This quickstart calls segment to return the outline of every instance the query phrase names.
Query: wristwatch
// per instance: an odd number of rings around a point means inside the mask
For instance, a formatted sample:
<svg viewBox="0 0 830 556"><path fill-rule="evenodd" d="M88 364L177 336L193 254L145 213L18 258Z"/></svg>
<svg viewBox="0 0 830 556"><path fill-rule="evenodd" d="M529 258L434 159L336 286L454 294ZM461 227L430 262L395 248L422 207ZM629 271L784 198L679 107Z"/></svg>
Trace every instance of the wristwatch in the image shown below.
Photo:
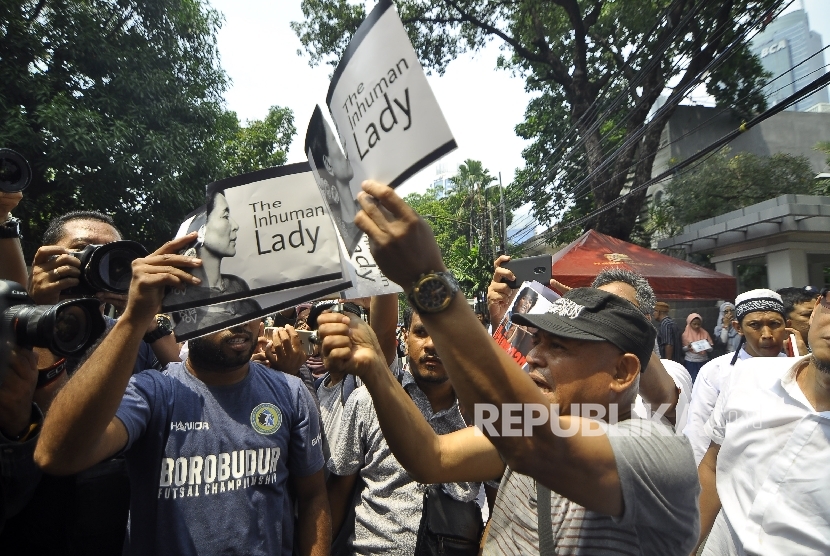
<svg viewBox="0 0 830 556"><path fill-rule="evenodd" d="M144 335L143 340L146 343L151 344L161 338L173 333L173 324L171 318L165 314L157 314L155 317L157 325L157 328L150 332L148 332Z"/></svg>
<svg viewBox="0 0 830 556"><path fill-rule="evenodd" d="M6 239L21 238L20 227L20 220L10 215L9 216L4 223L0 224L0 239Z"/></svg>
<svg viewBox="0 0 830 556"><path fill-rule="evenodd" d="M408 297L411 304L418 312L435 313L445 310L450 304L455 296L461 290L458 282L451 272L429 272L422 275L416 280Z"/></svg>

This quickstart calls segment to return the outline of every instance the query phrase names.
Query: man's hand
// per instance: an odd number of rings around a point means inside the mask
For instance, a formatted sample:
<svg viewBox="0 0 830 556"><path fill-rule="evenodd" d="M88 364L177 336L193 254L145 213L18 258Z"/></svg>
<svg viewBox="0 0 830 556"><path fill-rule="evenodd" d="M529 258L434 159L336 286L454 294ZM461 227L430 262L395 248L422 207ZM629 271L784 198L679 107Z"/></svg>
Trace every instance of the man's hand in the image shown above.
<svg viewBox="0 0 830 556"><path fill-rule="evenodd" d="M123 313L126 308L128 296L125 294L120 294L109 292L96 292L95 297L103 304L111 304L116 310L116 316L123 314ZM151 326L148 332L156 328L155 321Z"/></svg>
<svg viewBox="0 0 830 556"><path fill-rule="evenodd" d="M0 192L0 224L4 223L8 218L9 215L17 206L23 197L22 192Z"/></svg>
<svg viewBox="0 0 830 556"><path fill-rule="evenodd" d="M355 224L367 234L373 256L383 274L396 283L408 292L414 283L422 274L432 271L440 272L446 270L441 257L441 253L430 226L389 187L373 181L364 181L362 185L363 192L358 195L358 201L363 209L355 216Z"/></svg>
<svg viewBox="0 0 830 556"><path fill-rule="evenodd" d="M342 372L364 377L373 371L388 372L383 352L372 329L361 319L354 315L333 313L323 313L318 319L318 334L322 344L321 353L325 367L332 372Z"/></svg>
<svg viewBox="0 0 830 556"><path fill-rule="evenodd" d="M514 292L506 282L515 280L515 275L511 270L502 266L511 259L508 255L500 255L494 262L494 273L490 285L488 286L487 297L488 309L494 329L502 319L507 311Z"/></svg>
<svg viewBox="0 0 830 556"><path fill-rule="evenodd" d="M196 238L197 232L185 236L168 242L147 257L134 260L132 264L132 276L127 303L122 319L133 322L145 329L149 329L152 320L159 311L165 294L165 287L183 287L199 284L200 280L182 268L196 268L202 264L200 259L176 254L188 245Z"/></svg>
<svg viewBox="0 0 830 556"><path fill-rule="evenodd" d="M32 272L29 290L29 294L38 305L53 305L59 301L61 291L78 285L80 274L80 260L72 255L68 249L60 246L41 246L35 254L32 265Z"/></svg>
<svg viewBox="0 0 830 556"><path fill-rule="evenodd" d="M553 278L551 278L549 282L549 287L558 293L563 296L573 289L569 286L565 285Z"/></svg>
<svg viewBox="0 0 830 556"><path fill-rule="evenodd" d="M0 386L0 431L7 438L16 438L27 429L30 423L32 408L32 402L37 382L38 374L37 364L38 358L32 351L8 344L6 349L11 350L7 369L0 369L0 375L2 379Z"/></svg>
<svg viewBox="0 0 830 556"><path fill-rule="evenodd" d="M786 332L794 336L796 340L796 346L790 346L790 340L789 335L784 341L784 348L792 347L792 352L795 357L806 355L810 352L800 332L793 328L789 328L785 328Z"/></svg>
<svg viewBox="0 0 830 556"><path fill-rule="evenodd" d="M296 376L300 368L307 358L302 346L302 343L295 329L290 324L285 327L275 328L271 337L264 335L259 340L266 340L263 349L253 355L252 360L257 361L273 369Z"/></svg>

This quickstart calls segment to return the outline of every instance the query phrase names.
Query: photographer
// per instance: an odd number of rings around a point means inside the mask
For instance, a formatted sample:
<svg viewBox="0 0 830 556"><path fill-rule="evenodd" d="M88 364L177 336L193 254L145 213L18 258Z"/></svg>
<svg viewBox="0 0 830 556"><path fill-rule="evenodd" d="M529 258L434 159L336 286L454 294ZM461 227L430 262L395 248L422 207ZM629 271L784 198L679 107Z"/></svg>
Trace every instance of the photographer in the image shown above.
<svg viewBox="0 0 830 556"><path fill-rule="evenodd" d="M32 266L32 275L29 290L30 296L39 304L53 304L63 298L61 291L80 285L80 260L70 253L82 250L89 245L102 245L121 240L122 236L109 216L95 211L74 211L51 220L43 237L43 246L36 252ZM170 362L179 361L179 348L172 334L160 335L161 331L155 333L159 320L154 320L147 332L134 367L136 372L150 368L162 368ZM126 305L127 295L98 291L95 296L100 302L112 305L120 315ZM40 365L53 364L55 359L50 360L49 354L41 354ZM110 329L116 320L106 316Z"/></svg>
<svg viewBox="0 0 830 556"><path fill-rule="evenodd" d="M4 457L3 466L4 480L29 486L33 488L30 498L13 518L10 511L0 541L4 555L25 554L66 554L115 555L121 553L129 508L130 490L124 458L109 459L84 472L64 477L46 474L31 476L27 469L32 463L32 454L38 430L34 430L26 448L14 446L15 466L8 466ZM29 293L34 302L40 305L51 305L70 297L60 292L80 284L80 260L71 254L91 245L107 244L122 238L109 216L91 211L69 213L53 220L44 235L44 244L34 257ZM18 387L14 398L20 406L36 407L38 412L47 413L55 397L67 382L68 376L81 361L76 358L63 358L44 348L35 348L37 364L34 377L50 378L25 393ZM142 342L134 368L158 368L160 363L178 360L178 347L171 333L150 344ZM99 292L95 297L100 301L123 309L126 301L126 295ZM116 320L106 317L110 329ZM48 531L43 531L44 522L49 524ZM155 321L148 334L158 326Z"/></svg>

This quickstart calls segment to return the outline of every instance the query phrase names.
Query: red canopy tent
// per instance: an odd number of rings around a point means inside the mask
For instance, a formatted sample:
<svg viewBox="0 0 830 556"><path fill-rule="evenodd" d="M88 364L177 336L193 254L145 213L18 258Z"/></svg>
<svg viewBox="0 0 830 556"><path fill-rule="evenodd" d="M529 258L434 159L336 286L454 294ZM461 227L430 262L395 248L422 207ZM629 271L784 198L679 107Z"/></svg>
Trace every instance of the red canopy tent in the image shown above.
<svg viewBox="0 0 830 556"><path fill-rule="evenodd" d="M566 285L573 287L589 286L598 273L608 268L624 268L638 273L647 278L658 299L734 299L736 295L736 278L611 237L590 229L579 238L558 252L553 257L552 271L554 278Z"/></svg>

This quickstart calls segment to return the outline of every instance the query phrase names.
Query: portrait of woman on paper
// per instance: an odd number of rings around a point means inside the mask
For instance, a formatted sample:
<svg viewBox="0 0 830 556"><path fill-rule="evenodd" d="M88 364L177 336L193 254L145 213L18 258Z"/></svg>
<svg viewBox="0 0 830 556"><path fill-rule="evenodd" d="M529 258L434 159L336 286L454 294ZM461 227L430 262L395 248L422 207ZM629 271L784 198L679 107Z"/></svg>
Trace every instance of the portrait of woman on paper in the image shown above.
<svg viewBox="0 0 830 556"><path fill-rule="evenodd" d="M360 208L351 191L350 183L354 176L354 172L348 157L341 149L333 132L323 117L320 107L316 106L309 123L306 137L305 148L309 161L315 171L315 176L322 195L329 206L335 224L350 254L354 251L360 237L361 232L354 223L354 219Z"/></svg>
<svg viewBox="0 0 830 556"><path fill-rule="evenodd" d="M207 191L206 211L194 217L186 233L198 231L196 243L182 254L200 258L203 265L192 270L192 274L201 280L200 286L188 286L186 290L173 290L175 303L221 297L251 290L245 280L235 275L221 273L221 266L224 258L235 256L238 224L231 216L230 208L222 188ZM250 302L259 310L259 304L255 301Z"/></svg>

